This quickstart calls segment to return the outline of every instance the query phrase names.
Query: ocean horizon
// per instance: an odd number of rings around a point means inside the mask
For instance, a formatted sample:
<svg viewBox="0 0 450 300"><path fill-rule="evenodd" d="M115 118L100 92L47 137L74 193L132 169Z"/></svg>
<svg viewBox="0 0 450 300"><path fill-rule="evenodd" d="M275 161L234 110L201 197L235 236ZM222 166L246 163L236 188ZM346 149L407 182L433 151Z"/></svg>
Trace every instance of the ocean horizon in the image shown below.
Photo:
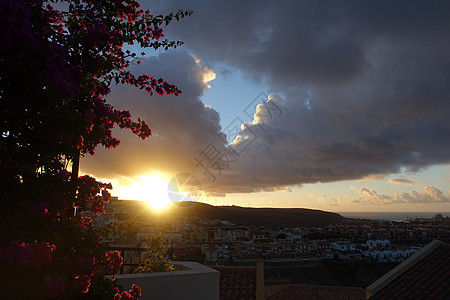
<svg viewBox="0 0 450 300"><path fill-rule="evenodd" d="M450 212L336 212L345 217L351 218L362 219L382 220L397 221L401 221L409 219L420 218L433 218L435 215L440 214L444 217L450 217Z"/></svg>

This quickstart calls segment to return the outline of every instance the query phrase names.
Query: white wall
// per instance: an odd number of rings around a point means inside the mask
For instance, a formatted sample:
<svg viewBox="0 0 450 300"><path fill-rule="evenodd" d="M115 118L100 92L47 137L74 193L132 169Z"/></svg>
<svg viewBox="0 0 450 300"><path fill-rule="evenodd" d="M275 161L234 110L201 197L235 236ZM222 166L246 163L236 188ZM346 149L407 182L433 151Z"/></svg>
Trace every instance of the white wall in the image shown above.
<svg viewBox="0 0 450 300"><path fill-rule="evenodd" d="M219 272L213 269L195 262L183 262L173 261L173 265L182 265L190 270L167 272L151 273L131 274L115 275L125 290L129 290L134 283L142 289L142 295L140 299L165 300L179 299L192 300L219 300Z"/></svg>

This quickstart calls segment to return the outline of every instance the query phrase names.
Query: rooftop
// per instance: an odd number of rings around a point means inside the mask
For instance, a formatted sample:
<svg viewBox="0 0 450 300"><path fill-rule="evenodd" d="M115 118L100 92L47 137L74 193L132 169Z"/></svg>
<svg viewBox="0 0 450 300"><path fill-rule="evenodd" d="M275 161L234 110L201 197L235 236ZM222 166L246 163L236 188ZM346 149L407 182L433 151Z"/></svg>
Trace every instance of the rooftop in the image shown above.
<svg viewBox="0 0 450 300"><path fill-rule="evenodd" d="M212 268L220 272L220 299L222 300L245 299L252 300L256 299L256 283L257 267L245 267L209 266Z"/></svg>
<svg viewBox="0 0 450 300"><path fill-rule="evenodd" d="M435 240L427 245L421 250L365 289L367 293L367 298L371 300L386 299L450 299L450 244Z"/></svg>
<svg viewBox="0 0 450 300"><path fill-rule="evenodd" d="M365 300L365 289L354 287L319 286L314 285L292 284L287 284L283 285L266 286L264 290L266 300L286 300L305 299L326 300L330 299L337 300Z"/></svg>

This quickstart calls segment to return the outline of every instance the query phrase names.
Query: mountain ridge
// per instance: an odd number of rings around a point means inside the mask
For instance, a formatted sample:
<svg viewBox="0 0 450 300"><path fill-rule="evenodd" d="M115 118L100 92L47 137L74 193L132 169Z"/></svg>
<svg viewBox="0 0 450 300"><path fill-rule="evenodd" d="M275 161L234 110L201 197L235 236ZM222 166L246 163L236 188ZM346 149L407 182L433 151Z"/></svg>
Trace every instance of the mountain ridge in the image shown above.
<svg viewBox="0 0 450 300"><path fill-rule="evenodd" d="M260 208L235 206L215 206L200 202L183 202L171 204L162 211L156 212L147 207L144 211L142 206L148 204L137 201L127 200L120 200L128 203L135 207L135 212L129 211L135 218L138 214L140 218L144 218L150 215L159 217L171 215L176 216L194 217L223 220L229 221L239 226L251 225L279 227L320 227L332 224L343 223L348 219L336 213L321 210L302 208L282 208L264 207Z"/></svg>
<svg viewBox="0 0 450 300"><path fill-rule="evenodd" d="M173 205L178 207L174 212L180 214L193 214L190 216L206 217L213 219L227 220L237 225L259 225L291 227L296 227L300 226L307 227L325 226L334 223L342 223L347 219L336 213L319 210L300 208L279 208L265 207L261 208L233 206L213 206L208 204L197 202L187 202L182 204L190 207L184 207L181 205Z"/></svg>

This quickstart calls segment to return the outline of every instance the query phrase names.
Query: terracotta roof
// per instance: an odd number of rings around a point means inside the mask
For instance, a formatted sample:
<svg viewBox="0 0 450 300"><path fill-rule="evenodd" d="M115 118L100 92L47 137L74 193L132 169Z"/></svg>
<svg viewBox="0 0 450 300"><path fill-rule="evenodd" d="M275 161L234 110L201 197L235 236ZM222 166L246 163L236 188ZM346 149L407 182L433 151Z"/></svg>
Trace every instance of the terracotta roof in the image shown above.
<svg viewBox="0 0 450 300"><path fill-rule="evenodd" d="M265 292L265 300L292 300L303 299L326 300L365 300L365 290L361 288L351 287L320 286L312 285L290 284L285 285L265 286L264 292Z"/></svg>
<svg viewBox="0 0 450 300"><path fill-rule="evenodd" d="M373 300L390 299L450 299L450 244L443 243L439 241L433 241L407 260L378 280L367 288L368 296L372 295L369 299ZM381 281L385 276L385 283ZM377 290L377 282L380 287Z"/></svg>
<svg viewBox="0 0 450 300"><path fill-rule="evenodd" d="M205 248L206 250L211 251L215 251L219 249L220 248L216 245L207 245Z"/></svg>
<svg viewBox="0 0 450 300"><path fill-rule="evenodd" d="M220 299L223 300L252 300L256 299L256 267L247 267L209 266L212 268L220 272Z"/></svg>

